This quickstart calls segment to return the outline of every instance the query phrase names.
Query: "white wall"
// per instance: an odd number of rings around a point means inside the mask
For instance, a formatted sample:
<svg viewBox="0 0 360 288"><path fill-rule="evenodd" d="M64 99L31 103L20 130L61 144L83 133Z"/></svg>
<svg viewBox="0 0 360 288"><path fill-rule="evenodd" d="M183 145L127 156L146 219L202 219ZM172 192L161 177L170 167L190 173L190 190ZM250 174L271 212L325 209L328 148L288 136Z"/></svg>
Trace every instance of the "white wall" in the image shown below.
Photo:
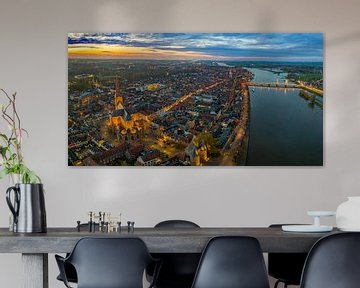
<svg viewBox="0 0 360 288"><path fill-rule="evenodd" d="M125 219L135 220L137 226L151 226L165 218L185 218L196 221L202 226L264 226L277 222L299 222L312 221L306 215L307 209L333 209L349 195L359 195L360 96L358 87L360 71L360 22L359 18L360 2L356 0L309 0L297 1L275 0L197 0L104 0L0 0L0 86L10 92L17 91L20 111L24 127L30 131L30 137L24 144L24 151L27 162L42 178L47 192L46 197L48 226L73 226L78 219L85 220L88 210L104 210L123 213ZM325 40L325 150L325 165L321 168L157 168L67 168L67 32L125 32L324 32ZM0 257L0 271L1 287L20 287L20 255L2 255ZM0 226L6 226L8 221L8 210L5 203L5 188L9 185L4 179L0 183L3 196L0 205ZM50 287L63 287L54 280L56 272L54 260L51 255Z"/></svg>

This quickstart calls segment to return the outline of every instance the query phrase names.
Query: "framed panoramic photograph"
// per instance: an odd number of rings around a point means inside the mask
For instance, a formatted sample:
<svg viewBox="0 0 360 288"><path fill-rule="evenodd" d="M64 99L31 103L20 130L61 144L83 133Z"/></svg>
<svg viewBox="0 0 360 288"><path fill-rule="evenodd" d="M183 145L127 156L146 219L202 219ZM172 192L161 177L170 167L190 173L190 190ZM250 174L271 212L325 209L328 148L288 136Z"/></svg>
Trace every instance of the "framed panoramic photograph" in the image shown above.
<svg viewBox="0 0 360 288"><path fill-rule="evenodd" d="M323 33L116 33L68 33L68 166L323 166Z"/></svg>

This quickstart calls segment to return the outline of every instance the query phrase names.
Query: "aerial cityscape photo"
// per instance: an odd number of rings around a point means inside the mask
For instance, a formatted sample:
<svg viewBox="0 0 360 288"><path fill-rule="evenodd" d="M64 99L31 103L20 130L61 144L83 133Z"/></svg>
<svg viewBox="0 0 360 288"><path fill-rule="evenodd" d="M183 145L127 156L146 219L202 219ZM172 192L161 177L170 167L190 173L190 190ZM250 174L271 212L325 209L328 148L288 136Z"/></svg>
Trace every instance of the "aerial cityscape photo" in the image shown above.
<svg viewBox="0 0 360 288"><path fill-rule="evenodd" d="M68 166L323 166L323 33L116 33L68 33Z"/></svg>

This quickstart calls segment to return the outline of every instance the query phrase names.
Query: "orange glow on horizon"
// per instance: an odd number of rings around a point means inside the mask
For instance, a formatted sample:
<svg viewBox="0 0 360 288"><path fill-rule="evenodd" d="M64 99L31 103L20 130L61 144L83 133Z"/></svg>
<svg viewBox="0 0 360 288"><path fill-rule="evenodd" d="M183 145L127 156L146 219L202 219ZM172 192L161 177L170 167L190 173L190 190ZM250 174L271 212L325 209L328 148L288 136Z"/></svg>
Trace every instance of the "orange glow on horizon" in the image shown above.
<svg viewBox="0 0 360 288"><path fill-rule="evenodd" d="M68 45L68 54L69 58L115 58L138 59L212 59L213 56L206 54L197 52L187 51L170 50L168 49L164 50L155 48L141 47L136 47L116 45L109 45L80 44L76 45Z"/></svg>

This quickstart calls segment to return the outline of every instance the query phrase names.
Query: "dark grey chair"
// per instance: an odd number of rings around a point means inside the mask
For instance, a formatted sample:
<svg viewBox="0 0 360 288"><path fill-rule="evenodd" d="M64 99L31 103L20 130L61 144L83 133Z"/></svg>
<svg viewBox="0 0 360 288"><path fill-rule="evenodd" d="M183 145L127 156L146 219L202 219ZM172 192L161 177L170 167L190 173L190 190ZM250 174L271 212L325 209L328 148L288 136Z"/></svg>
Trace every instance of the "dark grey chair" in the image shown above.
<svg viewBox="0 0 360 288"><path fill-rule="evenodd" d="M308 253L268 253L268 274L277 280L273 288L277 288L280 283L283 283L285 288L289 285L300 285L300 281L304 264ZM283 225L289 225L287 224L273 224L268 227L271 228L279 228Z"/></svg>
<svg viewBox="0 0 360 288"><path fill-rule="evenodd" d="M64 258L58 255L55 256L60 272L60 274L66 287L70 287L65 270L65 262L73 265L77 274L77 288L92 288L96 287L107 288L143 288L143 273L148 265L155 262L159 262L152 258L144 242L138 238L83 238L78 241L73 250L68 257ZM155 282L160 266L160 264L155 267L154 280ZM152 283L149 287L154 287Z"/></svg>
<svg viewBox="0 0 360 288"><path fill-rule="evenodd" d="M316 242L310 251L306 261L301 281L301 288L356 288L360 287L360 232L350 232L348 233L341 233L335 234L321 238L318 242Z"/></svg>
<svg viewBox="0 0 360 288"><path fill-rule="evenodd" d="M202 255L195 277L192 288L269 288L267 273L260 245L256 238L244 236L223 236L213 238L209 241Z"/></svg>
<svg viewBox="0 0 360 288"><path fill-rule="evenodd" d="M161 259L162 263L162 266L155 284L155 288L190 288L192 284L196 271L201 255L200 253L156 253L158 254L151 254L158 259ZM198 225L190 221L184 220L167 220L159 223L155 225L155 228L160 229L168 228L172 229L181 228L191 228L195 229L200 228ZM153 274L153 268L151 265L147 270L147 279L151 281Z"/></svg>
<svg viewBox="0 0 360 288"><path fill-rule="evenodd" d="M73 283L77 283L77 274L75 268L69 263L65 262L64 265L65 272L67 279L67 281ZM89 229L89 225L88 223L84 223L80 225L81 229ZM61 274L59 274L56 279L63 282L63 280ZM95 229L98 229L99 225L99 224L96 223L95 225ZM67 258L69 255L69 253L67 253L66 256Z"/></svg>
<svg viewBox="0 0 360 288"><path fill-rule="evenodd" d="M73 265L69 263L65 262L64 263L64 272L66 276L68 282L75 283L77 283L77 274L75 269ZM58 280L64 282L64 281L62 277L60 273L56 278ZM67 258L69 254L67 254L66 256Z"/></svg>

